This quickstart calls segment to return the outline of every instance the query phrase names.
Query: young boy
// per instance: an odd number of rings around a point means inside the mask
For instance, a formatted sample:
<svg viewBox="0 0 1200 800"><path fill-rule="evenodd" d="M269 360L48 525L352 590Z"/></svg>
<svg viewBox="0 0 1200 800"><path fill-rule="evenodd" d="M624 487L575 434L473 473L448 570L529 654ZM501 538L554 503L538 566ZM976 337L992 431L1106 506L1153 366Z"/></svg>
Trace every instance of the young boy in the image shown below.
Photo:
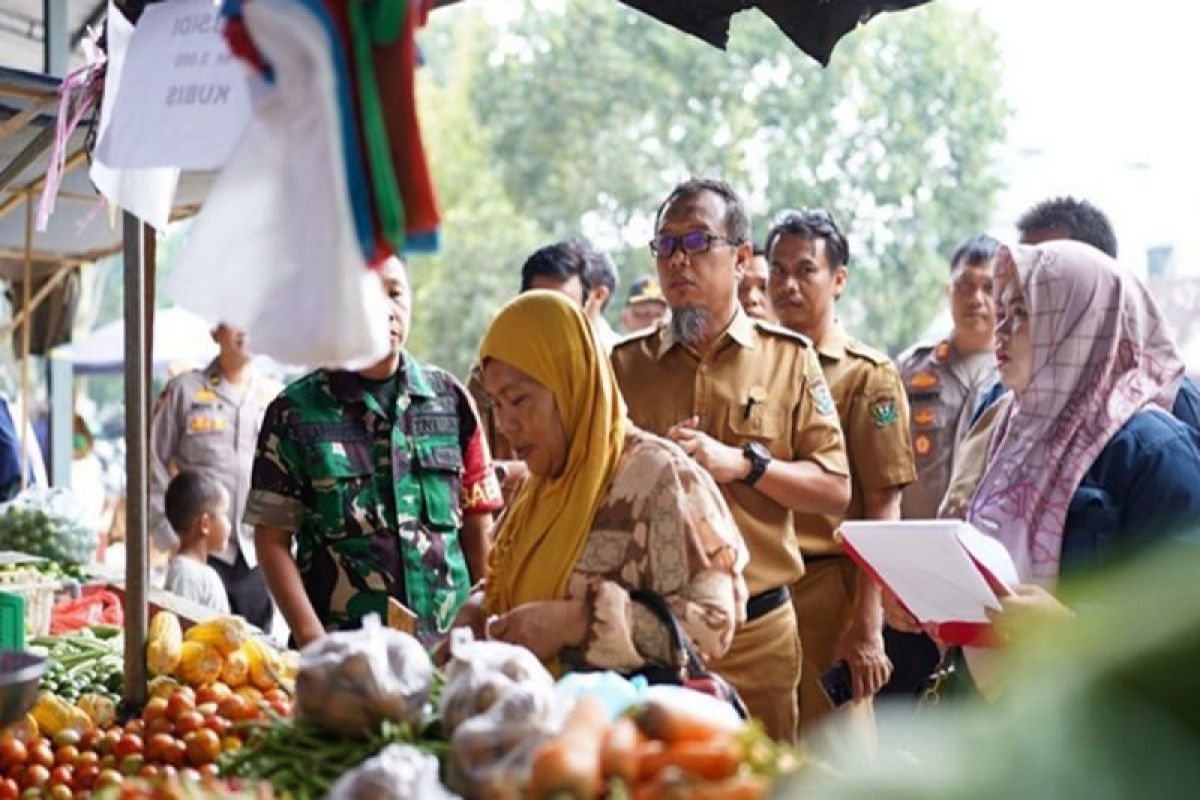
<svg viewBox="0 0 1200 800"><path fill-rule="evenodd" d="M179 551L169 560L165 585L167 591L211 608L219 613L230 614L230 607L226 590L218 574L207 562L209 553L221 551L227 544L231 530L229 518L229 494L222 485L205 473L182 471L172 479L166 490L164 501L166 515L179 540Z"/></svg>

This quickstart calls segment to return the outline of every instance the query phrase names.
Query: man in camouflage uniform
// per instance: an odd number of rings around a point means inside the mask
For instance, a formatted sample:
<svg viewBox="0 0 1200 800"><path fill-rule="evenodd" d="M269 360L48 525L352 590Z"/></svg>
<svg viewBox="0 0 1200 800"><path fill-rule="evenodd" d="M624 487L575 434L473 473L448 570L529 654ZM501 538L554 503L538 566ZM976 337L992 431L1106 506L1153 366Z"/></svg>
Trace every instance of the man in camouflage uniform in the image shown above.
<svg viewBox="0 0 1200 800"><path fill-rule="evenodd" d="M401 262L392 259L381 273L390 302L391 353L378 364L359 372L319 369L288 386L268 409L259 441L245 520L255 525L259 556L272 593L300 647L331 630L357 627L366 614L375 613L387 620L390 599L402 604L414 616L417 635L428 640L446 631L474 581L483 577L493 512L501 508L500 492L473 404L463 387L446 372L419 362L403 350L411 312L408 281ZM290 554L294 537L297 556Z"/></svg>
<svg viewBox="0 0 1200 800"><path fill-rule="evenodd" d="M768 287L771 303L782 325L812 339L835 402L846 440L853 493L844 519L899 519L902 488L916 478L908 424L908 406L900 376L886 355L847 336L836 318L836 304L848 282L849 244L832 218L820 209L786 212L774 223L767 240L769 262ZM871 699L885 683L892 667L884 652L882 607L879 588L844 555L835 537L841 518L808 514L797 516L797 531L807 573L791 587L804 651L799 700L801 730L807 734L832 709L819 684L819 677L841 660L848 664L856 701L849 709L859 720L870 723Z"/></svg>

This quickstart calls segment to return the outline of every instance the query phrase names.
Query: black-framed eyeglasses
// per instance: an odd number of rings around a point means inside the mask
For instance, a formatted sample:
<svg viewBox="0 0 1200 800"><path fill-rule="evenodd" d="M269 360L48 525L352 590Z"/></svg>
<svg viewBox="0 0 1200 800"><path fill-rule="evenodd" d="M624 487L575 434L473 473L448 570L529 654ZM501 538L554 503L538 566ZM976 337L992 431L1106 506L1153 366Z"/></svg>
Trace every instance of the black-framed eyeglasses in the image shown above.
<svg viewBox="0 0 1200 800"><path fill-rule="evenodd" d="M679 236L660 235L651 240L649 244L650 251L656 258L664 260L672 257L676 251L681 249L685 255L692 256L709 251L715 243L722 243L734 246L742 244L739 240L702 231L696 231Z"/></svg>

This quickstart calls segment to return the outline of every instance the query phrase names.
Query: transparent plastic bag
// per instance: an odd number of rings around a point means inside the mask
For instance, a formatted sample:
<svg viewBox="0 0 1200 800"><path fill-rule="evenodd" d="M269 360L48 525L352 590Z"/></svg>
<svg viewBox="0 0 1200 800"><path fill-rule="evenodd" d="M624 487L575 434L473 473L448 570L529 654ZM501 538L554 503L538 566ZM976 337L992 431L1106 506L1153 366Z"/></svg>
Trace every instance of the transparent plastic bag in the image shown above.
<svg viewBox="0 0 1200 800"><path fill-rule="evenodd" d="M408 745L392 744L339 779L330 790L325 800L454 800L458 797L445 788L439 781L439 765L436 758Z"/></svg>
<svg viewBox="0 0 1200 800"><path fill-rule="evenodd" d="M424 647L410 635L381 626L375 614L365 618L362 629L330 634L309 645L301 652L296 684L296 715L335 732L352 735L377 729L382 721L389 720L418 727L422 725L433 684L434 668Z"/></svg>
<svg viewBox="0 0 1200 800"><path fill-rule="evenodd" d="M451 660L445 669L447 681L443 694L442 713L443 724L451 739L450 785L468 796L489 799L519 797L519 788L527 779L532 756L540 744L560 729L565 715L565 701L557 691L552 677L528 650L501 642L473 641L468 631L464 629L452 633Z"/></svg>
<svg viewBox="0 0 1200 800"><path fill-rule="evenodd" d="M86 509L68 489L35 487L22 493L9 502L0 506L0 548L48 558L56 562L83 565L90 563L94 559L99 543L98 533L90 523Z"/></svg>

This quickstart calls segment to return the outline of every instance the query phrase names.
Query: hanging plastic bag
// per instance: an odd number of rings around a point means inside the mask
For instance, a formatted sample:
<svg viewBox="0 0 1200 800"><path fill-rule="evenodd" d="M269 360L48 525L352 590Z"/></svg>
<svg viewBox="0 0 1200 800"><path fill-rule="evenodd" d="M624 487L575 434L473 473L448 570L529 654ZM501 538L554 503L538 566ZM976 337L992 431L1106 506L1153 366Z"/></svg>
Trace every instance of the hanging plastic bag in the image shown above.
<svg viewBox="0 0 1200 800"><path fill-rule="evenodd" d="M272 70L273 84L256 77L252 86L253 113L245 133L213 185L168 282L168 290L183 305L213 322L223 321L248 332L254 349L283 363L358 368L376 361L388 352L388 307L378 275L369 269L357 234L343 155L337 79L325 30L304 5L283 0L257 0L242 7L245 23Z"/></svg>
<svg viewBox="0 0 1200 800"><path fill-rule="evenodd" d="M49 489L35 486L0 507L0 548L43 557L57 562L82 565L92 562L98 547L98 533L89 523L87 510L69 490L58 488Z"/></svg>

